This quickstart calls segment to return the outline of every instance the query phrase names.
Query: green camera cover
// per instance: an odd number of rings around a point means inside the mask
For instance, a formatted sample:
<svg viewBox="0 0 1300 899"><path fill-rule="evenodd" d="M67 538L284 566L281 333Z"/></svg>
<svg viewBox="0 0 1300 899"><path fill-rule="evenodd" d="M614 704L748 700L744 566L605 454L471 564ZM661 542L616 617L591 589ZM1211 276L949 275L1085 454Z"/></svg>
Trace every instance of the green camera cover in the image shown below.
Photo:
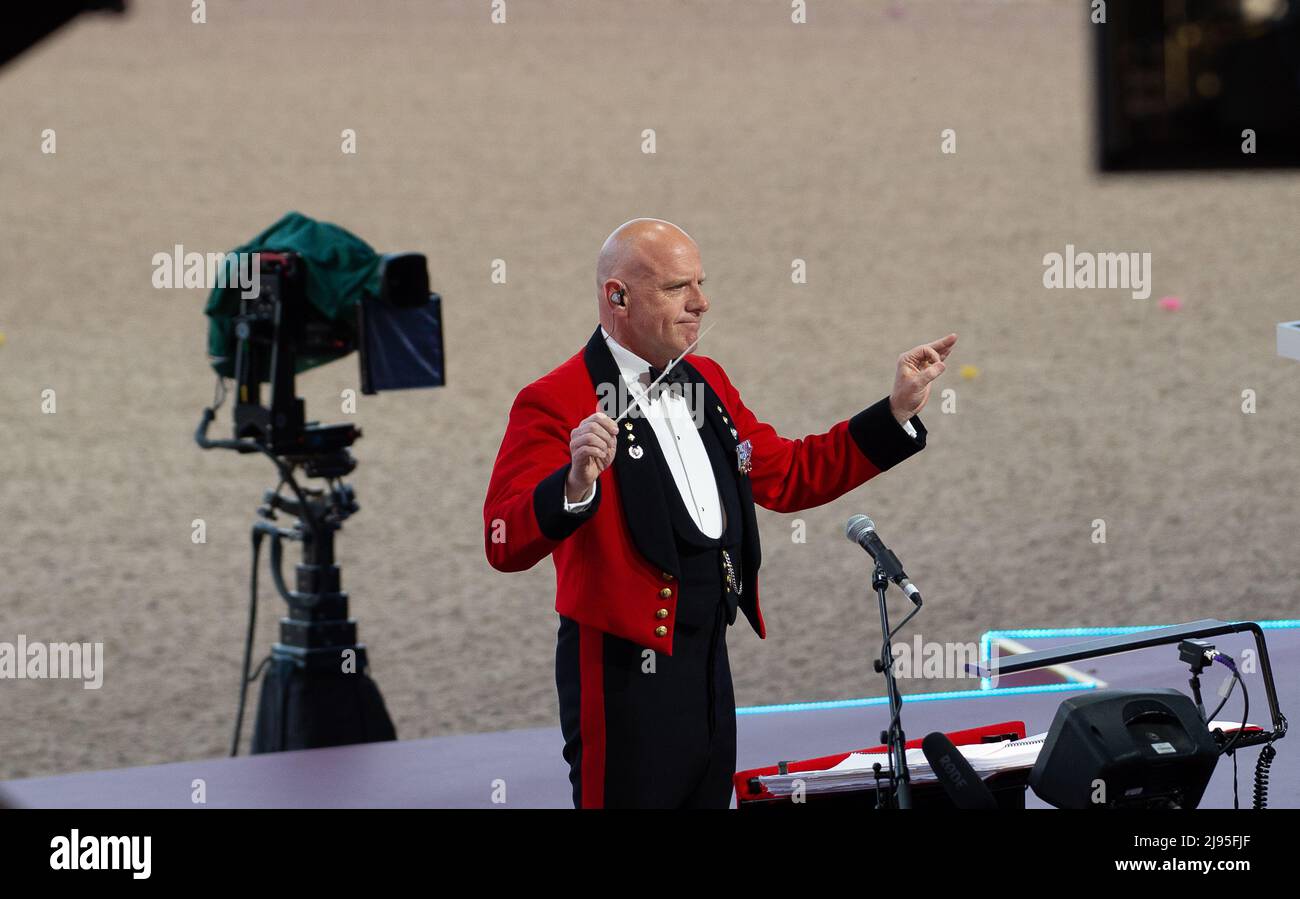
<svg viewBox="0 0 1300 899"><path fill-rule="evenodd" d="M307 303L328 320L348 324L355 322L356 308L363 295L377 296L380 288L380 255L360 238L343 228L327 222L321 222L297 212L290 212L247 243L232 250L231 254L266 252L292 252L300 256L305 268ZM240 309L240 287L236 285L214 288L208 298L204 313L209 317L208 350L212 366L221 376L233 378L237 345L233 322ZM326 356L299 356L295 368L299 372L339 359L345 353Z"/></svg>

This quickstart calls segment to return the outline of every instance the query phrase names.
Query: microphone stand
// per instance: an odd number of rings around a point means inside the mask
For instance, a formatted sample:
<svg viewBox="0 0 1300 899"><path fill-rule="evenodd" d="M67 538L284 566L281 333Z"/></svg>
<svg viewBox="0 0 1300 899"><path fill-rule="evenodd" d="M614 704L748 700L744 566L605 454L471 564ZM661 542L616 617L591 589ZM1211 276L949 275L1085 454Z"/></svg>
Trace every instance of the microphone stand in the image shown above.
<svg viewBox="0 0 1300 899"><path fill-rule="evenodd" d="M892 639L887 610L886 595L889 580L882 565L877 563L873 572L872 585L877 594L883 637L882 658L874 660L874 668L879 673L883 673L886 681L891 716L889 730L881 732L881 742L888 746L890 761L890 771L886 777L893 789L893 808L912 809L909 771L906 763L905 748L906 740L901 724L901 696L898 690L892 665ZM904 618L904 624L919 608ZM879 799L877 808L884 804Z"/></svg>

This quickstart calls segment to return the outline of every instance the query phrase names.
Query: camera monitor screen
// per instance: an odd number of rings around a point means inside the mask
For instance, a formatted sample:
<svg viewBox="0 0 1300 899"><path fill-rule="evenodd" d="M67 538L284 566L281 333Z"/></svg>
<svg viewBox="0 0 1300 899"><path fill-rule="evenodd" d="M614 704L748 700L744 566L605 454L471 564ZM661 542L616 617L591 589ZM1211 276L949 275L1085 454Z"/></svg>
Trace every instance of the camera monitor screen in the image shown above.
<svg viewBox="0 0 1300 899"><path fill-rule="evenodd" d="M1300 166L1300 0L1128 0L1091 5L1094 11L1091 25L1096 41L1096 92L1098 123L1098 163L1102 172L1197 169L1250 169ZM1105 21L1096 20L1103 8Z"/></svg>

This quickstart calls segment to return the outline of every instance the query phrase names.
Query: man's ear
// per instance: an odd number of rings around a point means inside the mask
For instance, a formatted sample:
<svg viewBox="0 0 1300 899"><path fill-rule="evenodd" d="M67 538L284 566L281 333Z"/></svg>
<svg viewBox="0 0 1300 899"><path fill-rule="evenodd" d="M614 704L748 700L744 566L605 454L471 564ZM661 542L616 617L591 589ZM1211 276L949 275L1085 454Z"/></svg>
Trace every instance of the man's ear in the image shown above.
<svg viewBox="0 0 1300 899"><path fill-rule="evenodd" d="M606 300L611 306L620 308L626 311L628 299L626 285L614 279L610 279L604 284L607 291Z"/></svg>

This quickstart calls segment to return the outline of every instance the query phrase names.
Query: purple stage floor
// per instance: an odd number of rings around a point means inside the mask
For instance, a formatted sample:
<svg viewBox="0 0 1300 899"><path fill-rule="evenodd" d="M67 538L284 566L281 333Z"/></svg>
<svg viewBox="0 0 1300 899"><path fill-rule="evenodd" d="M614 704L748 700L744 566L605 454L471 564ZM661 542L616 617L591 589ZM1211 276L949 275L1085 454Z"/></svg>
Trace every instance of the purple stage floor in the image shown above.
<svg viewBox="0 0 1300 899"><path fill-rule="evenodd" d="M504 807L571 808L571 796L558 728L540 728L200 761L11 781L0 784L0 799L17 806L71 808L193 808L194 780L204 781L207 807L361 808L502 807L500 786L504 786ZM882 698L750 708L738 711L738 766L740 770L874 745L889 716ZM1010 720L1024 720L1029 735L1047 730L1062 699L1096 687L1071 681L1067 671L1059 682L1010 687L1006 678L996 691L908 695L904 681L903 725L909 738ZM1078 676L1099 679L1105 686L1129 689L1172 687L1188 693L1186 668L1178 664L1176 647L1164 646L1074 664ZM1294 718L1300 699L1300 622L1265 622L1265 632L1282 714ZM1271 772L1269 806L1300 808L1300 748L1291 752L1294 737L1279 741ZM1034 651L1098 635L1096 630L1077 636L1056 636L1057 632L993 632L985 641L1011 641ZM1220 760L1201 807L1233 807L1233 768L1230 758ZM1250 807L1257 746L1238 751L1240 802ZM1271 726L1260 674L1245 674L1251 697L1250 723ZM1253 641L1237 634L1211 640L1240 663ZM1217 705L1221 667L1202 676L1207 712ZM1217 718L1237 721L1242 707L1239 688ZM1047 807L1030 792L1025 799L1029 808Z"/></svg>

